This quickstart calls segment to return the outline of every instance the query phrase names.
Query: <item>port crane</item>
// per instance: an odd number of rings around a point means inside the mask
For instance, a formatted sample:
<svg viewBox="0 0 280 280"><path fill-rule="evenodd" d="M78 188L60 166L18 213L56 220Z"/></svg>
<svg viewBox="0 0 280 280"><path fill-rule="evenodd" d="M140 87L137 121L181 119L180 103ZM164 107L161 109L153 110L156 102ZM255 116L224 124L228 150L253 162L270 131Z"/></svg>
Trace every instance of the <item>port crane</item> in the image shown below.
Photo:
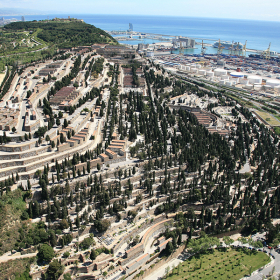
<svg viewBox="0 0 280 280"><path fill-rule="evenodd" d="M230 52L230 55L233 55L234 49L234 41L232 41L232 44L230 48L229 47Z"/></svg>
<svg viewBox="0 0 280 280"><path fill-rule="evenodd" d="M268 50L267 48L264 52L263 50L262 57L268 60L270 59L270 51L271 43L269 43L269 45Z"/></svg>
<svg viewBox="0 0 280 280"><path fill-rule="evenodd" d="M204 55L206 51L206 48L203 43L203 39L202 42L202 46L201 51L201 55Z"/></svg>
<svg viewBox="0 0 280 280"><path fill-rule="evenodd" d="M222 52L224 48L224 45L223 47L219 38L218 52L218 54L222 54Z"/></svg>
<svg viewBox="0 0 280 280"><path fill-rule="evenodd" d="M246 57L246 52L247 48L246 50L247 44L247 40L246 40L244 45L242 49L242 56L245 57Z"/></svg>
<svg viewBox="0 0 280 280"><path fill-rule="evenodd" d="M180 44L179 55L183 56L184 54L184 50L182 42L180 40Z"/></svg>
<svg viewBox="0 0 280 280"><path fill-rule="evenodd" d="M234 50L234 54L236 55L240 55L240 44L238 41L238 43Z"/></svg>

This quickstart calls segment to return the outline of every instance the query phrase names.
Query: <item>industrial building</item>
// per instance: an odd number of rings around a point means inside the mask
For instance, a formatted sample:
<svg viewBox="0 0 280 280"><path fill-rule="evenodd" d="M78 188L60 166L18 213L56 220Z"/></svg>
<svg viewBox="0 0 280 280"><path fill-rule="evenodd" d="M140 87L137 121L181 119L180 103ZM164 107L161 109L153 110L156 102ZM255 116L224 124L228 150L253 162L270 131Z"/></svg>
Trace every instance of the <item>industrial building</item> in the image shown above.
<svg viewBox="0 0 280 280"><path fill-rule="evenodd" d="M243 57L224 55L179 55L172 54L168 55L162 55L152 59L157 63L160 64L164 67L170 67L178 70L191 76L198 77L223 85L252 91L258 93L272 95L280 95L280 69L275 61L271 61L267 64L267 60L261 59L257 59L250 57Z"/></svg>
<svg viewBox="0 0 280 280"><path fill-rule="evenodd" d="M173 42L173 46L175 49L180 48L194 48L195 46L195 40L190 38L176 38L178 39L173 39L172 44Z"/></svg>

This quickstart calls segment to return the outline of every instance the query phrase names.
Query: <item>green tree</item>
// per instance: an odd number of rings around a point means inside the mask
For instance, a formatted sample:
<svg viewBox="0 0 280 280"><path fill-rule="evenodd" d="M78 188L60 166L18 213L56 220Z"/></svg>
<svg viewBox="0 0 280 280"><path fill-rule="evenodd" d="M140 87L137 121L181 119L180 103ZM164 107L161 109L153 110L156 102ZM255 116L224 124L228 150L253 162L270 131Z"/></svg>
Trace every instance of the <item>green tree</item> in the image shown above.
<svg viewBox="0 0 280 280"><path fill-rule="evenodd" d="M57 239L55 233L52 231L51 231L49 239L50 239L50 243L52 247L55 247L57 244Z"/></svg>
<svg viewBox="0 0 280 280"><path fill-rule="evenodd" d="M80 244L80 248L84 250L88 249L94 242L93 238L89 237L87 238L85 238Z"/></svg>
<svg viewBox="0 0 280 280"><path fill-rule="evenodd" d="M224 244L225 243L227 247L231 245L234 241L233 239L232 239L228 236L224 236L223 239Z"/></svg>
<svg viewBox="0 0 280 280"><path fill-rule="evenodd" d="M29 191L31 188L31 184L29 179L27 181L27 185Z"/></svg>
<svg viewBox="0 0 280 280"><path fill-rule="evenodd" d="M80 219L78 215L77 214L76 222L76 226L79 230L80 226Z"/></svg>
<svg viewBox="0 0 280 280"><path fill-rule="evenodd" d="M64 270L64 266L62 265L61 264L56 258L55 260L50 263L47 271L47 276L48 274L49 279L53 280L57 280L61 274L62 274Z"/></svg>
<svg viewBox="0 0 280 280"><path fill-rule="evenodd" d="M250 266L249 269L249 274L251 277L252 271L252 266Z"/></svg>
<svg viewBox="0 0 280 280"><path fill-rule="evenodd" d="M165 268L165 277L168 277L170 271L170 267L169 266ZM170 243L170 242L169 241L169 243Z"/></svg>
<svg viewBox="0 0 280 280"><path fill-rule="evenodd" d="M24 272L20 275L16 275L15 279L13 280L32 280L32 279L29 274L30 270L29 267L27 267Z"/></svg>
<svg viewBox="0 0 280 280"><path fill-rule="evenodd" d="M108 220L102 219L104 220L95 220L94 223L95 228L100 232L104 232L108 229L110 225L110 221Z"/></svg>
<svg viewBox="0 0 280 280"><path fill-rule="evenodd" d="M60 119L58 117L56 120L56 125L59 126L60 124Z"/></svg>
<svg viewBox="0 0 280 280"><path fill-rule="evenodd" d="M68 273L67 273L63 275L63 279L66 280L71 280L71 275Z"/></svg>
<svg viewBox="0 0 280 280"><path fill-rule="evenodd" d="M68 125L68 123L67 119L64 119L64 123L63 126L65 129Z"/></svg>
<svg viewBox="0 0 280 280"><path fill-rule="evenodd" d="M54 257L55 256L53 248L50 245L46 244L42 244L39 248L37 255L38 259L45 262L50 262Z"/></svg>
<svg viewBox="0 0 280 280"><path fill-rule="evenodd" d="M166 246L166 252L168 255L172 254L172 253L174 249L173 244L172 246L172 242L168 242Z"/></svg>
<svg viewBox="0 0 280 280"><path fill-rule="evenodd" d="M90 254L90 258L91 260L95 260L97 256L96 251L92 249Z"/></svg>

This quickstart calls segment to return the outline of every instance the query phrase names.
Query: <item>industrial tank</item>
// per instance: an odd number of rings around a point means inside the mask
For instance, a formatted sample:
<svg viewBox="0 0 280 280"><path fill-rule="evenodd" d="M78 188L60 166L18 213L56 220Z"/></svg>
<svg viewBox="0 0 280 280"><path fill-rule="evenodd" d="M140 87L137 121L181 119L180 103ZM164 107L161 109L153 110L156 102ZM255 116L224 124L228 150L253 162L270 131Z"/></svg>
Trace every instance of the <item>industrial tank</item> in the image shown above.
<svg viewBox="0 0 280 280"><path fill-rule="evenodd" d="M280 80L273 79L269 79L268 81L267 79L266 85L268 85L272 87L275 87L280 85Z"/></svg>
<svg viewBox="0 0 280 280"><path fill-rule="evenodd" d="M231 81L236 84L238 84L240 79L238 78L231 77Z"/></svg>
<svg viewBox="0 0 280 280"><path fill-rule="evenodd" d="M275 86L274 89L274 91L275 89L278 94L280 91L280 84L279 86Z"/></svg>
<svg viewBox="0 0 280 280"><path fill-rule="evenodd" d="M249 90L253 89L253 85L251 84L246 84L248 85L244 85L245 90L246 89L250 89Z"/></svg>
<svg viewBox="0 0 280 280"><path fill-rule="evenodd" d="M218 68L214 70L215 77L216 76L222 76L227 74L227 71L224 69L222 69Z"/></svg>
<svg viewBox="0 0 280 280"><path fill-rule="evenodd" d="M262 85L255 85L254 88L256 91L260 91L262 87Z"/></svg>
<svg viewBox="0 0 280 280"><path fill-rule="evenodd" d="M206 74L206 70L200 69L198 72L198 74L205 76Z"/></svg>
<svg viewBox="0 0 280 280"><path fill-rule="evenodd" d="M248 84L248 80L244 78L240 78L240 84L247 85Z"/></svg>
<svg viewBox="0 0 280 280"><path fill-rule="evenodd" d="M271 90L273 88L269 85L264 85L265 92L267 90Z"/></svg>
<svg viewBox="0 0 280 280"><path fill-rule="evenodd" d="M251 75L247 77L249 82L249 83L254 84L261 84L262 82L262 78L259 76L253 75Z"/></svg>
<svg viewBox="0 0 280 280"><path fill-rule="evenodd" d="M210 71L208 72L206 72L206 76L211 77L215 76L214 75L214 72Z"/></svg>
<svg viewBox="0 0 280 280"><path fill-rule="evenodd" d="M235 78L244 78L244 75L240 72L230 72L230 75Z"/></svg>

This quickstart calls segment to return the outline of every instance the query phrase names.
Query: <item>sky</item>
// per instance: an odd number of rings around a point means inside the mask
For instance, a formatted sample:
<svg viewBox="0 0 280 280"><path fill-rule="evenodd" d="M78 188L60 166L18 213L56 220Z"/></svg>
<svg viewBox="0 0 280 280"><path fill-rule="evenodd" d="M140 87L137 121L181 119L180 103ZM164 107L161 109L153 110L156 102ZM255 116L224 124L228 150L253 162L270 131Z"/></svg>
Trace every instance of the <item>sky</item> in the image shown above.
<svg viewBox="0 0 280 280"><path fill-rule="evenodd" d="M79 14L119 14L142 15L158 15L196 17L219 18L245 19L256 20L280 21L280 0L191 0L0 0L0 11L11 8L28 10L29 9L43 14L52 13Z"/></svg>

